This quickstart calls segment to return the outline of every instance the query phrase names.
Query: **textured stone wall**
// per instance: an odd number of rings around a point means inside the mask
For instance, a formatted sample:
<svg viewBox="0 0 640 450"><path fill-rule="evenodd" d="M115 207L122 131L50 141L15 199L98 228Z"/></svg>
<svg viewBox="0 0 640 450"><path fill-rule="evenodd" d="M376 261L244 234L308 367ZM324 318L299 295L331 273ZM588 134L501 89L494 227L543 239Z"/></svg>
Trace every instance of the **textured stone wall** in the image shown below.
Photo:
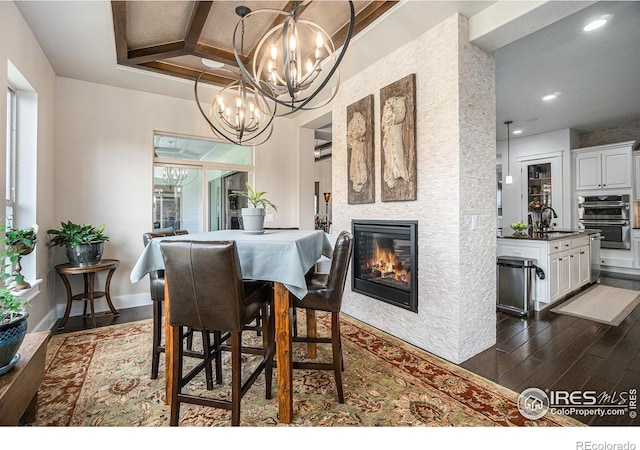
<svg viewBox="0 0 640 450"><path fill-rule="evenodd" d="M580 134L580 148L617 143L620 142L631 141L640 139L640 121L633 123L584 133Z"/></svg>
<svg viewBox="0 0 640 450"><path fill-rule="evenodd" d="M461 362L495 343L495 102L493 58L468 43L466 18L456 15L344 82L333 105L333 153L332 157L334 222L333 231L351 230L351 219L381 219L418 220L419 263L418 268L419 310L417 314L351 291L348 285L344 296L343 311L361 320L453 362ZM380 89L412 73L416 74L416 109L418 186L417 201L397 202L381 202L380 137ZM347 201L347 179L346 114L347 106L370 94L374 94L376 203L350 206ZM471 229L472 215L477 217L477 229Z"/></svg>

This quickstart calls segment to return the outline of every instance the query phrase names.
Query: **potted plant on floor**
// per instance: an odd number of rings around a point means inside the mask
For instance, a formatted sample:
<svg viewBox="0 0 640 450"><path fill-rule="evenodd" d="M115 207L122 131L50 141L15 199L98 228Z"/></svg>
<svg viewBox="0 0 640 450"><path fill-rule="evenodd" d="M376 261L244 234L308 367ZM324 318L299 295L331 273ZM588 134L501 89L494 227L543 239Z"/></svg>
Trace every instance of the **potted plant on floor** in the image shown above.
<svg viewBox="0 0 640 450"><path fill-rule="evenodd" d="M277 206L263 196L268 192L254 190L248 182L246 191L232 191L230 195L245 197L253 207L242 208L242 212L243 228L246 233L254 233L258 234L264 232L264 221L266 209L270 207L277 211Z"/></svg>
<svg viewBox="0 0 640 450"><path fill-rule="evenodd" d="M108 236L104 235L104 224L97 227L85 224L81 225L68 221L67 223L61 222L61 228L57 229L50 229L47 233L52 237L48 245L65 247L67 256L71 264L82 267L97 264L101 259L103 253L104 243L109 240Z"/></svg>
<svg viewBox="0 0 640 450"><path fill-rule="evenodd" d="M0 333L0 376L13 368L20 358L17 352L23 340L27 330L27 322L28 314L25 309L27 303L14 293L9 282L12 276L8 270L9 266L16 262L20 254L9 242L7 235L3 235L0 239L0 245L1 249L0 256ZM5 230L4 226L0 231L3 234Z"/></svg>

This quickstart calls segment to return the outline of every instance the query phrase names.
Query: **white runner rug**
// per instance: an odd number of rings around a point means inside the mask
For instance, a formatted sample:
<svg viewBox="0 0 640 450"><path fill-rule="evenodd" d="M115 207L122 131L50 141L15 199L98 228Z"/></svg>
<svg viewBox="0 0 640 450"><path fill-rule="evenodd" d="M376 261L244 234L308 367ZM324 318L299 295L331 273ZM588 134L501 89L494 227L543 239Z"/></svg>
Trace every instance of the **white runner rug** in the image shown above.
<svg viewBox="0 0 640 450"><path fill-rule="evenodd" d="M583 292L568 300L561 305L550 310L553 312L591 320L609 325L617 326L627 317L640 302L640 291L637 291L602 285L594 285Z"/></svg>

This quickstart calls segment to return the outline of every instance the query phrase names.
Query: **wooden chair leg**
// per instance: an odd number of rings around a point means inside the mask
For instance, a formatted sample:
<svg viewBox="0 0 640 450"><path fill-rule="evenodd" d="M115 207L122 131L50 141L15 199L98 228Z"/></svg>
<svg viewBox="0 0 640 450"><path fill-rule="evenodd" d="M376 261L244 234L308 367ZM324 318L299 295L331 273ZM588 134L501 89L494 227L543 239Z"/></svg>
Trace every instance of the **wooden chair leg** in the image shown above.
<svg viewBox="0 0 640 450"><path fill-rule="evenodd" d="M216 375L216 384L222 384L222 352L221 347L222 343L221 336L221 331L214 331L214 345L216 349L215 365Z"/></svg>
<svg viewBox="0 0 640 450"><path fill-rule="evenodd" d="M192 328L188 328L187 333L187 340L186 342L187 348L190 351L194 350L193 349L193 330Z"/></svg>
<svg viewBox="0 0 640 450"><path fill-rule="evenodd" d="M341 349L340 336L339 313L332 313L331 318L332 338L333 362L335 378L338 394L339 403L344 403L344 397L342 381L342 366Z"/></svg>
<svg viewBox="0 0 640 450"><path fill-rule="evenodd" d="M271 399L272 393L273 356L272 353L274 332L273 331L271 317L269 314L269 309L266 303L262 308L262 325L263 334L262 332L263 340L263 356L266 360L265 371L265 387L266 391L265 396L266 399Z"/></svg>
<svg viewBox="0 0 640 450"><path fill-rule="evenodd" d="M242 336L242 332L231 332L231 339L232 355L231 359L232 371L232 396L231 419L231 426L239 426L240 422L240 408L242 385L241 366Z"/></svg>
<svg viewBox="0 0 640 450"><path fill-rule="evenodd" d="M153 301L153 317L152 354L151 375L151 379L157 379L161 352L160 349L162 341L162 312L163 306L161 301Z"/></svg>
<svg viewBox="0 0 640 450"><path fill-rule="evenodd" d="M180 388L182 373L182 363L184 350L182 345L183 335L183 331L182 327L174 327L173 340L173 347L176 351L172 351L172 382L171 397L170 426L178 426L179 420L180 404L178 400L178 395Z"/></svg>
<svg viewBox="0 0 640 450"><path fill-rule="evenodd" d="M211 345L209 332L203 329L202 334L203 357L207 358L211 350ZM208 390L213 390L213 367L211 361L205 366L206 384Z"/></svg>

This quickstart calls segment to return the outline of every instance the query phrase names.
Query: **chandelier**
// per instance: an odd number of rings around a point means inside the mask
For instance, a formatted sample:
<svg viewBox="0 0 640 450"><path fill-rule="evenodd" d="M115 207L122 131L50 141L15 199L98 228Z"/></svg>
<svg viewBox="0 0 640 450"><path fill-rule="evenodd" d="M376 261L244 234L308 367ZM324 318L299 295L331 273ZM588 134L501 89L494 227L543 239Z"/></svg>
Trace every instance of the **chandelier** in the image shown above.
<svg viewBox="0 0 640 450"><path fill-rule="evenodd" d="M272 9L261 9L244 14L234 29L233 38L233 52L241 72L254 88L277 104L287 107L288 111L281 115L287 115L300 110L316 109L326 105L335 97L339 84L339 76L338 67L346 51L352 36L355 20L354 2L349 1L350 18L347 35L339 55L335 56L335 47L328 33L320 26L310 21L303 20L300 16L311 1L305 1L296 5L291 12ZM242 45L240 54L237 48L237 33L239 28L244 32L245 22L249 22L255 17L256 22L261 18L255 16L268 14L277 17L279 22L264 35L253 52L253 64L249 71L242 61ZM334 84L330 97L322 103L311 106L310 102L333 80Z"/></svg>
<svg viewBox="0 0 640 450"><path fill-rule="evenodd" d="M188 177L188 169L184 168L174 167L164 167L162 174L162 178L164 185L171 187L179 187L185 185Z"/></svg>
<svg viewBox="0 0 640 450"><path fill-rule="evenodd" d="M219 91L211 103L208 113L204 111L199 99L198 86L202 78L208 71L203 71L196 80L194 88L195 97L198 108L216 136L237 145L248 144L258 145L266 141L271 135L273 128L272 122L275 114L276 104L272 107L265 98L262 89L256 89L252 84L247 83L242 73L237 74L221 68L222 72L231 73L232 77L237 79ZM250 12L248 8L240 6L236 8L236 13L242 17ZM244 22L242 26L241 49L244 45Z"/></svg>
<svg viewBox="0 0 640 450"><path fill-rule="evenodd" d="M254 145L258 145L266 141L271 135L273 128L272 122L275 110L267 102L261 92L257 90L241 76L236 80L219 91L212 101L208 113L204 110L200 102L198 92L198 86L202 78L207 72L203 71L196 80L194 89L196 101L198 108L216 136L237 145L250 143Z"/></svg>

